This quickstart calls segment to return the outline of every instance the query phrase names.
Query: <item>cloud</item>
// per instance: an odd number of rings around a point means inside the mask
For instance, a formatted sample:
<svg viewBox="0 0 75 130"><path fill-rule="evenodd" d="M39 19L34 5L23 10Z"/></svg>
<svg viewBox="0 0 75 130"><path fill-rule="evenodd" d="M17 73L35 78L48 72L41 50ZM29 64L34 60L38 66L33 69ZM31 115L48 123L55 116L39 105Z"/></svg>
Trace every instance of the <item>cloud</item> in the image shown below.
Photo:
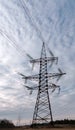
<svg viewBox="0 0 75 130"><path fill-rule="evenodd" d="M29 60L26 55L26 53L29 53L32 57L36 58L40 57L40 53L42 46L42 40L44 40L48 45L54 54L54 55L59 57L58 67L63 69L62 70L67 73L66 76L61 79L62 80L57 83L61 85L61 92L59 96L58 97L56 93L49 96L51 97L52 109L54 113L53 115L55 119L59 118L65 118L65 114L66 114L66 118L69 117L69 110L71 113L74 119L73 115L75 114L74 108L75 108L74 98L75 92L74 93L75 87L74 89L75 79L74 81L75 73L75 66L74 68L75 60L74 56L75 54L75 12L75 7L74 0L52 0L54 1L46 0L38 0L35 1L31 0L26 0L24 5L21 0L11 0L13 1L8 0L8 2L5 0L0 0L0 93L0 102L1 110L0 108L1 118L7 118L15 120L16 119L18 115L18 111L22 110L21 113L23 116L24 109L29 111L30 111L30 117L29 115L25 113L27 115L23 118L25 119L30 118L31 120L34 107L33 104L35 105L36 94L35 91L31 97L30 98L29 93L23 86L24 82L18 74L17 72L20 72L26 75L31 74L32 73L31 68L31 66L28 61ZM40 71L38 70L37 72L37 66L35 66L34 74L35 73ZM53 68L56 67L54 64ZM61 114L64 115L64 116L60 116ZM26 4L26 9L25 7ZM56 96L57 98L54 97ZM17 113L16 115L14 114Z"/></svg>

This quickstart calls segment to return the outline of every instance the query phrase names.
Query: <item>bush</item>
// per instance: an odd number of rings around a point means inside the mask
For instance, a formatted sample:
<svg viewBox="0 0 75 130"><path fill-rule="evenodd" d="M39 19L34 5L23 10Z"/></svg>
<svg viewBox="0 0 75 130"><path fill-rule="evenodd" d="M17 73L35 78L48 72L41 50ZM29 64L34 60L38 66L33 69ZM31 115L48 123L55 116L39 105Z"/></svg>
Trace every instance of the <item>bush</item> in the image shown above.
<svg viewBox="0 0 75 130"><path fill-rule="evenodd" d="M11 128L15 127L13 123L11 121L4 119L5 120L0 120L0 128Z"/></svg>

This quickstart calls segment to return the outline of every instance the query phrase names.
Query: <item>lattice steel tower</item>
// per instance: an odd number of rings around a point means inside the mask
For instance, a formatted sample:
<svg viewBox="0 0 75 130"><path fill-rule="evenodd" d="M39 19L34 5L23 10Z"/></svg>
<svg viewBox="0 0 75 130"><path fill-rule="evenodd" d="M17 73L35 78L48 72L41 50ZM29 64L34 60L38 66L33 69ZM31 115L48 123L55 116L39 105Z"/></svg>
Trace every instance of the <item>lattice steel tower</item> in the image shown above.
<svg viewBox="0 0 75 130"><path fill-rule="evenodd" d="M30 57L30 64L31 62L34 66L35 63L40 63L40 67L39 74L34 75L30 76L26 76L20 73L19 73L22 77L24 79L27 81L28 80L36 80L36 78L39 82L39 85L38 85L34 87L30 87L26 85L24 86L27 87L30 91L31 89L31 94L32 92L32 91L38 89L38 93L37 97L34 111L32 124L46 123L53 122L52 112L51 107L50 99L49 98L49 94L48 90L51 89L52 89L53 92L56 88L59 88L60 91L60 86L56 85L53 83L49 83L49 80L52 78L57 78L57 81L62 75L66 74L64 73L59 69L58 68L59 72L60 73L48 73L47 67L48 69L48 63L51 62L51 66L54 62L55 60L57 64L58 58L59 57L54 57L53 53L51 52L49 48L48 49L48 50L51 55L51 57L47 57L46 54L45 43L43 42L41 53L41 57L38 59L33 59L28 53L27 56Z"/></svg>
<svg viewBox="0 0 75 130"><path fill-rule="evenodd" d="M40 64L39 79L39 85L37 98L34 112L33 119L33 125L35 123L46 122L50 122L50 120L53 121L52 115L50 102L49 98L48 85L48 78L47 67L47 63L49 59L47 61L45 46L44 42L43 44L41 53Z"/></svg>

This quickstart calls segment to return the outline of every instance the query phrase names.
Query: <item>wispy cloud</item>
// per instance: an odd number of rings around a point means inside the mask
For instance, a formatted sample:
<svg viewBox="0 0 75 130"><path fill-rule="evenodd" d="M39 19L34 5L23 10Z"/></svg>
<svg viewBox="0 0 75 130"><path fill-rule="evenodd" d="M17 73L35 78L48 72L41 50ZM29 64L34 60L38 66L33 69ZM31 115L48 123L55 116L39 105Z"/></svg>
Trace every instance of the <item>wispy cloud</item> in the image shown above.
<svg viewBox="0 0 75 130"><path fill-rule="evenodd" d="M30 65L26 56L26 53L29 53L32 57L37 58L40 56L41 47L42 43L42 38L46 43L48 40L48 45L55 55L59 57L59 62L58 67L61 67L64 72L65 70L67 74L64 79L63 77L59 83L61 86L61 91L60 95L55 94L51 95L51 98L52 106L54 114L53 114L55 119L60 117L61 118L65 118L66 113L66 117L75 118L73 115L75 115L75 110L74 112L75 105L74 101L75 95L75 86L74 88L75 81L74 76L75 78L75 66L74 68L75 60L74 56L75 54L75 1L73 0L41 0L29 0L23 1L26 3L25 4L21 2L24 0L11 0L13 1L8 0L8 2L5 0L0 0L0 107L1 105L0 113L2 118L6 118L13 119L17 118L19 110L24 110L20 112L22 113L21 114L25 113L26 115L23 119L31 119L34 107L33 104L35 105L36 94L35 93L30 97L28 92L23 86L24 83L20 76L16 72L21 72L25 74L29 74L30 71L32 73L30 66ZM30 114L28 115L26 114L27 110L28 110ZM18 113L13 116L14 114L12 113ZM37 71L35 67L35 72ZM61 116L61 114L63 115L65 116ZM25 7L26 4L26 9ZM55 67L57 66L52 66ZM56 96L57 98L54 97Z"/></svg>

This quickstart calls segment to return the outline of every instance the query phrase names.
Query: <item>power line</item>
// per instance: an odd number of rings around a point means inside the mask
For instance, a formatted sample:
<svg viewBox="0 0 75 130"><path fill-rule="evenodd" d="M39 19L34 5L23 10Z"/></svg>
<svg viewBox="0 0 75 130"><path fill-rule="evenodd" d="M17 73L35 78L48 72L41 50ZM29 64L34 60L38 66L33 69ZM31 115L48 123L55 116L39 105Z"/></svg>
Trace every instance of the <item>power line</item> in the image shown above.
<svg viewBox="0 0 75 130"><path fill-rule="evenodd" d="M33 26L37 33L39 37L42 41L43 43L44 41L46 45L49 41L52 35L51 34L46 42L42 35L41 30L37 27L36 23L33 18L32 15L31 15L29 10L26 4L26 1L25 0L21 0L21 3L24 10L29 19L29 23L31 20L31 25Z"/></svg>
<svg viewBox="0 0 75 130"><path fill-rule="evenodd" d="M5 32L1 29L0 28L0 33L3 37L9 41L9 45L13 47L17 50L20 55L25 57L26 55L25 49L24 51L17 43L16 45L16 41L13 39L12 41L12 38Z"/></svg>
<svg viewBox="0 0 75 130"><path fill-rule="evenodd" d="M41 40L44 41L44 40L41 33L36 24L34 21L33 17L30 15L30 12L27 6L25 1L23 0L21 0L21 4L25 12L28 17L29 21L36 31Z"/></svg>

